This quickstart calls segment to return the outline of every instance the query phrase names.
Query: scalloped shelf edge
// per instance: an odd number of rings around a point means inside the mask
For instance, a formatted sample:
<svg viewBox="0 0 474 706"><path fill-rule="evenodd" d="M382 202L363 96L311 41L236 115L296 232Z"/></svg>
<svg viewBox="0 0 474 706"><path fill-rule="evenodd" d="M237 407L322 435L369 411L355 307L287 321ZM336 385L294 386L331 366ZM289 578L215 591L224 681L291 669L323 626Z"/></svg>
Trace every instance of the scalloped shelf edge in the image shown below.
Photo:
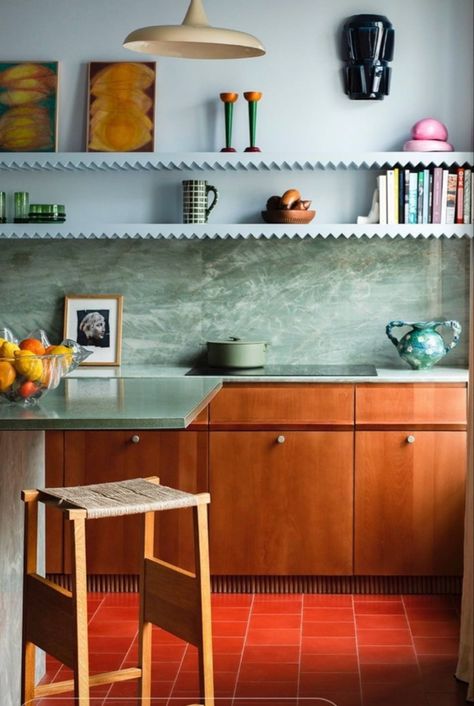
<svg viewBox="0 0 474 706"><path fill-rule="evenodd" d="M215 171L221 170L236 171L304 171L350 169L381 169L398 164L402 166L437 165L461 166L474 163L474 152L387 152L295 153L222 154L218 152L204 153L58 153L0 153L0 169L4 170L55 171L154 171L158 170Z"/></svg>

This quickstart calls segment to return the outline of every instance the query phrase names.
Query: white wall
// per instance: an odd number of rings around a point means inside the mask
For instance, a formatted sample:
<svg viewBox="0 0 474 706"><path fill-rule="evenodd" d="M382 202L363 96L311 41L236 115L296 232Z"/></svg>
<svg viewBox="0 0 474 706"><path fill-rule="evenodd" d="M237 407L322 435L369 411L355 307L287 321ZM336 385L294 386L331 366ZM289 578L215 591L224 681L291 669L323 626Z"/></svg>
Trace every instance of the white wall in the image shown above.
<svg viewBox="0 0 474 706"><path fill-rule="evenodd" d="M257 142L264 150L325 150L337 149L390 150L401 148L412 124L421 117L434 116L446 123L456 150L472 149L473 87L472 75L473 47L473 0L367 0L363 3L353 0L204 0L211 24L249 31L259 37L268 51L263 58L228 61L200 61L159 58L156 151L214 151L224 143L223 109L217 94L224 90L261 90L265 94L259 107ZM59 151L81 151L85 146L86 63L91 60L140 60L151 59L122 48L123 37L134 28L150 24L180 23L185 13L188 0L2 0L0 29L1 60L59 60L61 64ZM350 15L365 12L384 13L393 24L396 32L391 94L382 101L350 101L343 92L338 51L341 23ZM234 145L241 150L248 144L247 108L242 96L236 106Z"/></svg>

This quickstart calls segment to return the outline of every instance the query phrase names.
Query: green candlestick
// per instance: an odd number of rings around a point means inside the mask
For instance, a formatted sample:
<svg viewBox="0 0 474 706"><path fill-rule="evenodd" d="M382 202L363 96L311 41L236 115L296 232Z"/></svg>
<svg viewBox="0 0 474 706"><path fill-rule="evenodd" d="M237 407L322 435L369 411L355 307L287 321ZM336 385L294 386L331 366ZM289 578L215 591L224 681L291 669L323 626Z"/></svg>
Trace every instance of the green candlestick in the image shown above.
<svg viewBox="0 0 474 706"><path fill-rule="evenodd" d="M249 111L249 124L250 142L250 146L245 149L245 152L261 152L260 148L255 146L256 128L257 108L257 104L263 94L260 92L250 91L252 92L244 92L244 98L248 101Z"/></svg>
<svg viewBox="0 0 474 706"><path fill-rule="evenodd" d="M231 145L232 137L233 115L233 107L238 98L238 93L225 92L220 94L220 99L225 103L225 125L226 143L226 147L221 149L221 152L237 152Z"/></svg>

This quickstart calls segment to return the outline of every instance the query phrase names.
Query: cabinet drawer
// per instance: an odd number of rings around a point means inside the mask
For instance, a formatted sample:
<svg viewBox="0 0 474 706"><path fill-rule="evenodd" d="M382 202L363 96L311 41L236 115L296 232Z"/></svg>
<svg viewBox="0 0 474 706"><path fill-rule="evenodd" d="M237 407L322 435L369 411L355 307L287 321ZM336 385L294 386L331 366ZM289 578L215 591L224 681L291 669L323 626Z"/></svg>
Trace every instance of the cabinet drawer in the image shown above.
<svg viewBox="0 0 474 706"><path fill-rule="evenodd" d="M450 429L465 429L467 421L467 387L463 384L407 384L357 385L355 399L356 417L356 425L360 428L368 427L372 428L392 426L416 427L417 425Z"/></svg>
<svg viewBox="0 0 474 706"><path fill-rule="evenodd" d="M210 423L213 428L254 427L252 428L295 427L299 428L321 426L325 428L346 426L351 428L353 424L354 394L354 387L349 384L334 385L320 384L252 384L232 384L224 386L210 404Z"/></svg>

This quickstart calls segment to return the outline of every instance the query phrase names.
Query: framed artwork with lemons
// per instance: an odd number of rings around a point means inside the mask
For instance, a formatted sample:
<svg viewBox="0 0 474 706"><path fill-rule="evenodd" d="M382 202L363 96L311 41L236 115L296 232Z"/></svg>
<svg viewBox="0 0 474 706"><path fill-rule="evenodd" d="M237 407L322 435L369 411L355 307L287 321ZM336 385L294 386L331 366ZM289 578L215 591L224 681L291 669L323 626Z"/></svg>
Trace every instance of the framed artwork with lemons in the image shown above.
<svg viewBox="0 0 474 706"><path fill-rule="evenodd" d="M123 296L118 294L101 294L99 295L69 295L65 297L64 318L64 339L74 339L80 345L85 347L91 354L81 365L94 366L99 365L119 366L121 357Z"/></svg>
<svg viewBox="0 0 474 706"><path fill-rule="evenodd" d="M0 62L0 152L45 152L57 150L57 123L58 61L17 61L15 62Z"/></svg>
<svg viewBox="0 0 474 706"><path fill-rule="evenodd" d="M88 92L87 151L92 152L154 152L155 120L156 62L90 62L88 69Z"/></svg>

